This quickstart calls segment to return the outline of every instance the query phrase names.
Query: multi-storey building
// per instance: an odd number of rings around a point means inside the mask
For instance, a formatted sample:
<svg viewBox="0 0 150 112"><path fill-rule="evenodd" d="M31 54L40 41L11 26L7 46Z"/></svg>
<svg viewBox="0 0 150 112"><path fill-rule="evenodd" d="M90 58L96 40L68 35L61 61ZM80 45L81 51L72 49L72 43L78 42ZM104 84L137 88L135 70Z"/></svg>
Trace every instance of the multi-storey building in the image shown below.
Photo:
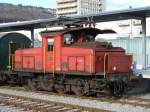
<svg viewBox="0 0 150 112"><path fill-rule="evenodd" d="M124 20L117 22L118 28L119 28L118 37L131 37L129 38L137 37L141 37L142 35L142 30L141 21L139 20L132 19L128 20Z"/></svg>
<svg viewBox="0 0 150 112"><path fill-rule="evenodd" d="M105 0L57 0L57 15L62 16L67 16L80 15L84 15L88 14L97 13L104 10L105 8Z"/></svg>
<svg viewBox="0 0 150 112"><path fill-rule="evenodd" d="M47 9L48 11L55 16L56 16L56 9L48 8Z"/></svg>

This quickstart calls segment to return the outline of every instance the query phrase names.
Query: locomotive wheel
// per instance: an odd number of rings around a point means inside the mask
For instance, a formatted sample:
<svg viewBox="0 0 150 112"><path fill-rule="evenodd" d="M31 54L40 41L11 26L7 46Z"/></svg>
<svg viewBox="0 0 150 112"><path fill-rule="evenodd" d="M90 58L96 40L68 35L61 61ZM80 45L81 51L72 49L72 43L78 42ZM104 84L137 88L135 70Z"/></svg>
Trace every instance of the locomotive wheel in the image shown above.
<svg viewBox="0 0 150 112"><path fill-rule="evenodd" d="M42 90L49 91L53 91L54 90L54 86L53 82L49 83L49 81L48 81L42 77L39 77L40 82L39 80L38 85L38 87Z"/></svg>
<svg viewBox="0 0 150 112"><path fill-rule="evenodd" d="M113 81L112 83L111 81L109 85L110 91L112 94L112 95L117 96L119 96L123 94L125 89L125 83L122 81Z"/></svg>
<svg viewBox="0 0 150 112"><path fill-rule="evenodd" d="M62 94L66 93L65 86L62 84L57 84L59 83L55 84L55 89L58 93Z"/></svg>
<svg viewBox="0 0 150 112"><path fill-rule="evenodd" d="M37 83L31 79L28 79L28 88L32 90L36 90L37 88Z"/></svg>
<svg viewBox="0 0 150 112"><path fill-rule="evenodd" d="M83 96L84 94L83 88L77 85L73 85L72 88L74 94L78 96Z"/></svg>
<svg viewBox="0 0 150 112"><path fill-rule="evenodd" d="M81 96L88 95L89 91L89 85L87 81L81 80L75 80L75 84L71 86L73 87L71 88L74 94L78 96Z"/></svg>
<svg viewBox="0 0 150 112"><path fill-rule="evenodd" d="M54 89L54 88L53 84L45 82L39 82L39 85L42 90L49 91L53 91Z"/></svg>

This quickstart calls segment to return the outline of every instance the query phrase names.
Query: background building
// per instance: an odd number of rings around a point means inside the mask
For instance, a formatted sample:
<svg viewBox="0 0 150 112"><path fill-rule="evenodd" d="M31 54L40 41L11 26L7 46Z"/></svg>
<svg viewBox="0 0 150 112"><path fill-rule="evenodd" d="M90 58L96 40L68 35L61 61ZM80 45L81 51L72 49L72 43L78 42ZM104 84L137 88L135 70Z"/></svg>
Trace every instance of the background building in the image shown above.
<svg viewBox="0 0 150 112"><path fill-rule="evenodd" d="M107 41L111 42L114 46L119 47L123 47L126 51L126 53L134 55L133 56L133 62L136 66L137 69L142 69L144 68L143 63L143 38L141 22L140 20L132 19L128 19L130 20L125 20L109 22L97 23L96 27L100 29L112 29L117 33L115 34L106 34L100 35L96 38L102 38L107 39ZM149 69L150 67L150 33L150 28L149 30L150 24L150 18L147 18L146 21L147 25L146 37L147 35L146 47L147 51L146 56L146 64Z"/></svg>
<svg viewBox="0 0 150 112"><path fill-rule="evenodd" d="M128 37L132 38L137 37L141 37L142 35L142 30L141 21L140 20L130 19L131 20L126 20L120 21L116 24L118 24L118 28L120 29L120 32L118 32L118 37Z"/></svg>
<svg viewBox="0 0 150 112"><path fill-rule="evenodd" d="M105 8L105 0L57 0L57 15L60 16L67 16L80 15L84 15L88 14L97 13L104 10Z"/></svg>

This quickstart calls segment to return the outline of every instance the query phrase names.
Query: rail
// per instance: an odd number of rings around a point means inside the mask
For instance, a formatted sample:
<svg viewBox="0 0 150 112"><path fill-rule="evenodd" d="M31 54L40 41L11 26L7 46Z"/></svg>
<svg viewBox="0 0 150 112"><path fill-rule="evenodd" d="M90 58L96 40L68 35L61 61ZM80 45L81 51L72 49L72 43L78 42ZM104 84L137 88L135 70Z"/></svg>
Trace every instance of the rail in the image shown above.
<svg viewBox="0 0 150 112"><path fill-rule="evenodd" d="M27 110L38 112L110 112L107 110L99 109L87 107L76 105L60 102L54 101L50 101L42 99L37 98L33 97L35 98L28 97L24 95L17 95L17 94L15 95L10 93L0 92L0 104L9 105L10 107L14 107L22 109Z"/></svg>
<svg viewBox="0 0 150 112"><path fill-rule="evenodd" d="M113 105L114 105L112 111L119 111L120 108L122 111L122 108L132 112L133 111L137 110L141 108L141 111L143 108L143 111L142 112L145 110L147 110L147 112L149 112L150 106L150 101L149 97L148 99L139 98L134 96L127 96L119 97L115 97L104 95L97 97L82 96L78 96L62 94L61 95L57 93L48 92L42 91L32 91L32 95L29 91L30 90L25 90L21 88L16 87L12 86L14 87L6 86L4 86L0 88L0 97L2 93L3 94L14 95L16 96L17 95L18 97L31 98L37 99L43 103L44 103L43 101L49 102L56 103L56 105L62 106L74 109L77 109L84 110L84 112L108 112L110 111L108 107ZM106 109L100 106L98 108L92 108L89 104L88 108L85 104L84 106L77 105L79 104L75 105L72 103L67 103L68 101L66 100L71 98L80 99L80 103L83 100L86 105L86 101L84 100L88 100L88 103L92 102L94 106L95 105L99 103L101 104L102 102L105 106L106 104ZM59 102L48 101L47 96L48 94L49 98L49 99L53 99L55 96L57 99L65 97L64 98L63 102L57 101ZM34 95L35 94L37 95ZM73 103L73 100L72 101ZM99 109L100 108L102 109ZM108 108L108 111L107 109Z"/></svg>

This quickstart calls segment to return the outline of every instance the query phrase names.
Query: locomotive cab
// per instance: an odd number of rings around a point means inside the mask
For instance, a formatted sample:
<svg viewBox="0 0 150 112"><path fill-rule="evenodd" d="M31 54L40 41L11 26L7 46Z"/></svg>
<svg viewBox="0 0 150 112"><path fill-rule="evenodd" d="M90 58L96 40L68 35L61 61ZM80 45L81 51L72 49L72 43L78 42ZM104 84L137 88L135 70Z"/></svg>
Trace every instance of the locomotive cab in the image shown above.
<svg viewBox="0 0 150 112"><path fill-rule="evenodd" d="M63 62L66 63L68 68L65 69L65 71L80 73L83 73L99 75L104 75L104 78L106 74L115 74L117 73L122 74L127 73L130 71L130 67L132 63L132 56L130 55L126 55L124 49L119 47L114 47L110 44L112 43L104 42L98 42L95 40L96 36L96 35L106 33L114 33L114 31L110 30L101 30L94 28L79 28L81 29L70 30L72 31L67 31L64 33L63 33L61 37L63 38L62 48L63 53L67 52L71 53L67 56L67 62ZM62 55L62 57L66 57L64 56ZM64 61L63 59L62 62Z"/></svg>

